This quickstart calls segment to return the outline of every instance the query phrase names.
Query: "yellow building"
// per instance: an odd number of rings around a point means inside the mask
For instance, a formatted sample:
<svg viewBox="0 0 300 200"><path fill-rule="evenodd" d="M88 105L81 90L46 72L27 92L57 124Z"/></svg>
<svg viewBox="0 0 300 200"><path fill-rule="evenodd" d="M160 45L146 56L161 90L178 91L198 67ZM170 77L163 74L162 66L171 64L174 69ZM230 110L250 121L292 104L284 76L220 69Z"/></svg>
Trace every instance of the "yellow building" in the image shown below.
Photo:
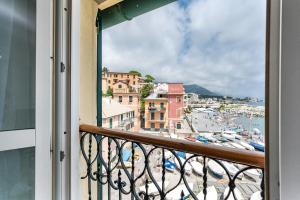
<svg viewBox="0 0 300 200"><path fill-rule="evenodd" d="M162 130L164 131L168 129L168 100L166 95L164 94L160 94L154 93L145 99L145 129L148 130L152 130L157 131Z"/></svg>

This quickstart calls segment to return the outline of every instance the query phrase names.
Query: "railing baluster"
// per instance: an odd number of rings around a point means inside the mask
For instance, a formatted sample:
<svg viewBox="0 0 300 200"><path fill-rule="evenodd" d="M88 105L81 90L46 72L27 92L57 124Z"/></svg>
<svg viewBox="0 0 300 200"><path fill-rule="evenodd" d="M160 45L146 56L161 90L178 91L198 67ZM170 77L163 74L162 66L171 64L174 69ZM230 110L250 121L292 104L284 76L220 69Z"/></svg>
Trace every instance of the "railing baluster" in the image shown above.
<svg viewBox="0 0 300 200"><path fill-rule="evenodd" d="M92 170L91 167L92 167L91 164L91 160L92 144L92 136L90 132L89 135L89 142L88 157L88 164L87 168L88 178L88 192L89 200L93 199L91 197L91 176L90 178L91 170Z"/></svg>
<svg viewBox="0 0 300 200"><path fill-rule="evenodd" d="M135 188L134 179L134 172L135 164L134 157L135 153L134 142L131 143L132 153L131 151L132 155L132 159L131 157L132 161L132 167L131 176L130 183L131 181L130 187L132 192L131 193L131 199L134 200L134 188L135 190L134 186Z"/></svg>
<svg viewBox="0 0 300 200"><path fill-rule="evenodd" d="M165 169L166 171L165 166L165 150L166 149L162 148L162 192L161 199L164 200L165 198Z"/></svg>
<svg viewBox="0 0 300 200"><path fill-rule="evenodd" d="M108 139L108 170L107 174L108 186L108 200L112 199L111 198L111 188L109 183L111 178L111 140L113 139L109 138Z"/></svg>
<svg viewBox="0 0 300 200"><path fill-rule="evenodd" d="M203 188L204 200L206 200L207 192L207 171L206 160L206 156L203 156Z"/></svg>
<svg viewBox="0 0 300 200"><path fill-rule="evenodd" d="M181 196L180 200L184 200L185 195L183 190L182 189L181 193L180 197Z"/></svg>
<svg viewBox="0 0 300 200"><path fill-rule="evenodd" d="M262 178L260 188L261 186L261 196L262 200L264 200L264 169L262 169Z"/></svg>
<svg viewBox="0 0 300 200"><path fill-rule="evenodd" d="M117 182L119 196L119 200L123 199L122 198L122 191L121 190L122 186L121 171L120 169L118 172L118 180L115 181L116 184Z"/></svg>

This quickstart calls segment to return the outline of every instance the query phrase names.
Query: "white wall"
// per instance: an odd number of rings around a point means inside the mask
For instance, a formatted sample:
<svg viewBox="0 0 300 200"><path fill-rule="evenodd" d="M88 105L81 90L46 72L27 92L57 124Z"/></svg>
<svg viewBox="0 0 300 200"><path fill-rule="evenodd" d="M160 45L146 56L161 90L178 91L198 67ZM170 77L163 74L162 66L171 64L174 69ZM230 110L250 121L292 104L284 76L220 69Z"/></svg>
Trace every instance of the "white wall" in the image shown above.
<svg viewBox="0 0 300 200"><path fill-rule="evenodd" d="M280 140L281 146L281 168L280 170L281 200L296 200L300 199L300 0L282 0L282 41L281 72L281 136Z"/></svg>

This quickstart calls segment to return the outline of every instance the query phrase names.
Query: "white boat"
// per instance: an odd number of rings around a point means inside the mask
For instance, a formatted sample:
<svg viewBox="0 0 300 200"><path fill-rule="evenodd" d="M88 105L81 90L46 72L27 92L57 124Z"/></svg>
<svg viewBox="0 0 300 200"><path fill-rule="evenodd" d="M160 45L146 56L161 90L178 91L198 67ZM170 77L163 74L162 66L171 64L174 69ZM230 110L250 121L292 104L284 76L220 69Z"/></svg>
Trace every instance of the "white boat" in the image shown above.
<svg viewBox="0 0 300 200"><path fill-rule="evenodd" d="M228 134L224 133L220 134L223 135L221 136L229 140L233 141L235 138L235 136Z"/></svg>
<svg viewBox="0 0 300 200"><path fill-rule="evenodd" d="M223 178L223 176L225 173L225 171L220 164L219 164L213 160L209 160L208 163L208 167L211 172L218 178Z"/></svg>
<svg viewBox="0 0 300 200"><path fill-rule="evenodd" d="M229 197L225 200L244 200L244 199L241 193L238 189L239 188L235 188L234 191L235 197L237 198L234 198L233 194L231 191ZM224 200L227 196L230 190L229 187L227 187L224 192L223 194L223 198Z"/></svg>
<svg viewBox="0 0 300 200"><path fill-rule="evenodd" d="M216 188L213 186L211 186L207 188L207 192L206 199L209 200L217 200L218 196L218 194ZM202 190L197 196L198 200L204 200L204 195Z"/></svg>
<svg viewBox="0 0 300 200"><path fill-rule="evenodd" d="M191 165L187 162L184 167L186 173L189 174L191 173L192 169ZM180 166L180 164L177 158L175 156L174 161L176 165L179 170L181 169ZM186 160L181 157L179 157L179 158L180 159L182 166Z"/></svg>
<svg viewBox="0 0 300 200"><path fill-rule="evenodd" d="M181 194L183 190L184 195L184 199L188 197L190 194L185 185L183 184L182 184L178 186L173 190L171 192L167 194L166 199L169 200L180 200L181 198ZM193 183L188 183L188 187L189 186L192 191L193 189Z"/></svg>
<svg viewBox="0 0 300 200"><path fill-rule="evenodd" d="M237 143L233 142L229 143L234 147L240 149L245 149L243 150L247 149L243 146Z"/></svg>
<svg viewBox="0 0 300 200"><path fill-rule="evenodd" d="M222 161L222 163L226 168L231 176L235 176L239 171L239 169L233 165L233 164L226 161ZM239 174L238 178L241 179L243 178L243 173Z"/></svg>
<svg viewBox="0 0 300 200"><path fill-rule="evenodd" d="M238 134L235 133L231 135L234 136L236 139L241 140L242 138L242 136Z"/></svg>
<svg viewBox="0 0 300 200"><path fill-rule="evenodd" d="M158 194L158 190L154 183L150 183L149 185L148 183L148 194ZM139 187L139 191L142 192L146 192L146 189L144 184L143 186ZM167 181L165 181L164 186L166 189L169 184L169 182ZM162 182L160 181L161 182L157 182L161 190L162 188Z"/></svg>
<svg viewBox="0 0 300 200"><path fill-rule="evenodd" d="M222 145L229 148L236 148L233 146L229 143L223 143Z"/></svg>
<svg viewBox="0 0 300 200"><path fill-rule="evenodd" d="M254 147L243 141L240 141L240 145L244 146L247 150L249 150L253 151L256 149Z"/></svg>
<svg viewBox="0 0 300 200"><path fill-rule="evenodd" d="M262 200L261 193L262 192L258 191L254 193L251 195L251 196L250 200Z"/></svg>
<svg viewBox="0 0 300 200"><path fill-rule="evenodd" d="M203 166L200 162L196 161L193 161L189 164L191 164L193 171L197 174L201 176L203 176Z"/></svg>

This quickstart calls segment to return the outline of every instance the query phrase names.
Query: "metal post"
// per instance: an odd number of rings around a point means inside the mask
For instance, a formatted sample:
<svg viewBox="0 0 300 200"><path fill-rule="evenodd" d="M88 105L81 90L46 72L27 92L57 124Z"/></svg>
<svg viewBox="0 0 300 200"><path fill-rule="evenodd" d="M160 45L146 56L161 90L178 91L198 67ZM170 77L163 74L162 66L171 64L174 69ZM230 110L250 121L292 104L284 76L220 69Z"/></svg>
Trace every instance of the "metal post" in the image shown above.
<svg viewBox="0 0 300 200"><path fill-rule="evenodd" d="M102 21L101 12L98 8L96 20L97 34L97 126L100 127L102 126ZM101 181L97 183L97 192L98 200L102 200L103 199L102 186ZM99 167L98 168L98 173L102 174L102 166L100 161L98 158L97 163ZM102 143L99 148L100 153L102 153Z"/></svg>

